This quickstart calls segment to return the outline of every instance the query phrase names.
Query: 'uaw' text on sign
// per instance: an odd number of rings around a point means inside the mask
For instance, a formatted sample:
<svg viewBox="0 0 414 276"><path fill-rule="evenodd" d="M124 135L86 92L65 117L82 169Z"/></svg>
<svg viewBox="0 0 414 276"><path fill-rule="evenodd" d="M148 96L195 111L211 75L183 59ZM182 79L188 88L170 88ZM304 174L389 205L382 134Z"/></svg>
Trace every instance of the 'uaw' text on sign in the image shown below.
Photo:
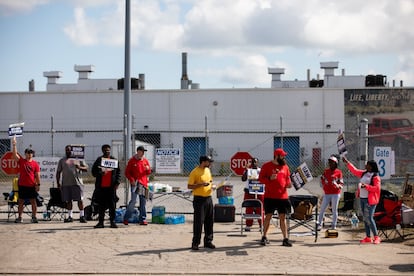
<svg viewBox="0 0 414 276"><path fill-rule="evenodd" d="M310 182L313 178L312 174L306 163L302 163L292 174L291 172L291 180L296 190L298 190L303 187L306 183Z"/></svg>
<svg viewBox="0 0 414 276"><path fill-rule="evenodd" d="M114 159L112 159L102 158L101 163L101 167L107 168L111 168L113 169L118 168L118 160Z"/></svg>

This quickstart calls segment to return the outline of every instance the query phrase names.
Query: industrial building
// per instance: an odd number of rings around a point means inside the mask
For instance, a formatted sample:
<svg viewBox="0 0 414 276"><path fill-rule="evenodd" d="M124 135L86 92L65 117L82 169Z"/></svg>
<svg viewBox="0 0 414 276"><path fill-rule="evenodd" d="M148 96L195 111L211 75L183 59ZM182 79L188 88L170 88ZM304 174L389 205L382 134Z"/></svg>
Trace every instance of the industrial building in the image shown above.
<svg viewBox="0 0 414 276"><path fill-rule="evenodd" d="M136 145L145 145L149 150L146 155L154 165L154 152L156 148L172 148L182 150L180 173L188 173L198 162L198 156L207 153L214 157L213 173L228 169L230 157L238 151L246 151L263 161L271 159L273 148L283 146L288 153L290 165L296 166L304 162L316 166L323 164L330 155L337 152L338 131L343 130L348 135L352 154L358 156L357 142L359 114L371 116L363 111L364 106L380 106L384 103L378 96L376 101L351 101L354 94L364 95L368 94L407 95L407 99L401 103L400 112L414 122L414 89L390 86L385 76L346 76L344 68L339 76L334 74L339 62L321 62L320 66L325 72L324 76L311 78L309 70L307 80L283 81L284 68L268 68L270 88L218 89L200 89L200 85L189 80L186 67L187 55L182 53L183 69L180 89L170 90L145 90L145 74L131 80L132 131ZM85 159L91 164L101 153L101 144L112 144L114 156L125 161L122 149L124 130L123 78L93 79L94 65L75 65L74 69L79 73L78 83L62 85L58 80L64 75L58 71L43 72L47 82L47 91L0 92L0 129L0 153L10 150L7 130L10 124L24 122L24 134L18 145L20 150L30 146L36 150L38 156L63 156L65 144L85 144ZM398 105L395 100L387 101L386 105ZM361 106L361 112L352 108Z"/></svg>

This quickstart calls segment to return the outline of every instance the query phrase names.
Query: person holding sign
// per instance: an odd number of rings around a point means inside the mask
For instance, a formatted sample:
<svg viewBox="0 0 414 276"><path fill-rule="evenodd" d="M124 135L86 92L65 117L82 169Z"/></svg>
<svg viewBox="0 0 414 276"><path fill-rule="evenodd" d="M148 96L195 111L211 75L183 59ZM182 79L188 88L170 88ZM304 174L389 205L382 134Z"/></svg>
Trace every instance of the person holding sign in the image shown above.
<svg viewBox="0 0 414 276"><path fill-rule="evenodd" d="M96 179L95 183L94 200L95 198L98 205L98 223L94 228L104 228L104 221L105 213L106 209L109 209L110 225L111 228L117 228L115 221L115 211L117 198L116 194L116 190L120 184L121 176L119 167L117 159L110 155L111 151L110 145L105 144L102 147L103 156L97 158L92 167L92 174Z"/></svg>
<svg viewBox="0 0 414 276"><path fill-rule="evenodd" d="M286 164L285 158L287 154L282 148L277 148L274 152L274 159L264 164L261 169L259 176L259 181L265 185L264 204L265 213L264 226L264 232L261 241L261 245L269 244L269 241L266 236L269 228L270 222L276 209L279 216L280 226L283 237L282 245L284 246L291 247L292 245L288 238L288 232L286 218L286 214L290 211L291 206L287 189L292 187L289 168Z"/></svg>
<svg viewBox="0 0 414 276"><path fill-rule="evenodd" d="M63 219L65 223L69 223L73 222L73 206L72 201L77 201L80 214L80 222L83 223L87 222L84 216L83 195L83 182L81 178L80 174L87 171L88 167L84 160L80 160L73 158L72 149L72 145L67 145L65 148L65 154L66 156L59 160L57 169L56 173L56 177L57 187L61 189L62 195L62 200L67 203L68 214L68 218Z"/></svg>
<svg viewBox="0 0 414 276"><path fill-rule="evenodd" d="M129 180L131 188L131 199L126 210L123 221L124 225L128 225L128 221L135 207L137 196L139 197L139 216L138 221L140 225L147 225L146 216L146 201L148 198L148 177L151 173L151 170L149 162L144 156L145 151L148 151L142 146L138 146L136 150L137 153L128 161L125 171L125 177Z"/></svg>
<svg viewBox="0 0 414 276"><path fill-rule="evenodd" d="M365 228L366 236L364 239L360 240L361 244L371 243L378 244L381 242L378 232L376 224L374 217L376 206L379 202L380 198L381 186L381 180L379 174L378 176L379 171L378 166L375 160L371 160L367 162L365 166L365 170L357 169L344 155L343 161L347 166L351 173L355 176L360 178L357 191L355 196L360 198L360 206L362 211ZM374 236L374 239L371 238L371 231Z"/></svg>
<svg viewBox="0 0 414 276"><path fill-rule="evenodd" d="M13 157L19 164L19 174L18 189L19 193L18 204L18 216L15 221L17 223L22 223L22 216L24 205L25 200L29 199L32 209L32 216L31 223L39 223L36 217L37 211L37 205L36 198L37 198L40 185L40 167L38 163L33 159L35 152L30 148L25 149L25 159L17 152L16 143L16 136L13 136L12 141L12 147Z"/></svg>
<svg viewBox="0 0 414 276"><path fill-rule="evenodd" d="M263 204L264 199L264 195L262 194L251 194L249 188L249 184L257 184L261 185L261 184L258 180L261 168L258 165L259 159L254 157L255 158L252 158L248 168L245 170L241 178L242 182L247 181L246 187L244 189L244 200L249 199L259 199ZM246 224L245 231L248 232L250 231L253 224L253 220L251 219L246 219ZM249 207L247 208L246 209L246 214L252 214L258 211L254 209L256 208ZM260 220L259 220L259 226L261 229L262 225L262 221Z"/></svg>
<svg viewBox="0 0 414 276"><path fill-rule="evenodd" d="M331 229L336 229L337 222L338 216L338 206L343 185L343 176L342 172L338 167L338 160L335 156L331 156L328 160L329 167L325 169L321 177L321 183L324 193L320 209L320 214L319 214L317 230L319 231L321 230L325 212L329 204L331 204L332 212L332 220Z"/></svg>

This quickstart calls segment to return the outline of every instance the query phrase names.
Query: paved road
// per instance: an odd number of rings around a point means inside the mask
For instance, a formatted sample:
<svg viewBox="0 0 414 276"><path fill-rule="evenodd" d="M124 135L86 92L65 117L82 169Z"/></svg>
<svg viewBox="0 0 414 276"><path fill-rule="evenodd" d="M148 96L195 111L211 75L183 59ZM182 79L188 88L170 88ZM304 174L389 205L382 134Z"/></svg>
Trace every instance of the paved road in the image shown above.
<svg viewBox="0 0 414 276"><path fill-rule="evenodd" d="M379 245L360 245L358 240L364 237L362 229L354 230L345 225L340 228L339 238L328 238L320 237L315 244L313 236L309 236L306 229L298 228L291 232L292 248L281 247L282 237L278 228L272 225L269 233L270 245L264 246L259 245L260 235L257 226L249 233L240 234L240 217L236 215L236 221L228 223L215 223L215 233L214 242L218 248L214 250L202 248L198 251L190 251L192 232L192 216L187 214L185 224L169 225L151 224L144 226L133 224L126 226L120 224L118 229L109 228L107 224L104 229L94 229L95 221L91 221L86 224L75 223L64 223L58 220L41 221L37 224L31 224L27 218L23 224L7 223L5 214L0 215L0 274L8 274L71 275L75 274L90 275L123 275L127 274L146 275L365 275L414 275L414 231L406 231L406 242L384 242Z"/></svg>

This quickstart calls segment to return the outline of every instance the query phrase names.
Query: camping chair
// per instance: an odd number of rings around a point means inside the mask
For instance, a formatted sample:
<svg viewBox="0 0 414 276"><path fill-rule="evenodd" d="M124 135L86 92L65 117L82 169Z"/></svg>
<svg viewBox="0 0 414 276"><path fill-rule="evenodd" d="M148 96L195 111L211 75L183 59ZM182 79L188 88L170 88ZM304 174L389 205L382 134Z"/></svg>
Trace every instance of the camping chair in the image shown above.
<svg viewBox="0 0 414 276"><path fill-rule="evenodd" d="M66 202L62 201L61 189L52 187L49 191L50 191L50 198L47 205L47 211L49 218L48 216L49 221L55 217L57 217L61 220L65 218L66 208Z"/></svg>
<svg viewBox="0 0 414 276"><path fill-rule="evenodd" d="M382 201L383 210L377 211L374 214L374 219L376 222L377 227L379 236L384 240L391 239L399 238L404 239L404 235L401 229L402 221L402 201L397 199L397 201L387 198L383 198Z"/></svg>
<svg viewBox="0 0 414 276"><path fill-rule="evenodd" d="M18 184L18 179L16 176L12 181L12 191L9 193L3 193L4 199L7 200L8 207L7 216L7 220L8 222L12 216L15 220L18 216L18 201L19 197ZM24 202L24 206L23 213L26 214L31 218L32 214L32 211L28 207L32 205L31 204L29 200L25 200ZM43 199L42 197L38 195L36 199L37 206L40 207L43 205Z"/></svg>
<svg viewBox="0 0 414 276"><path fill-rule="evenodd" d="M297 195L293 196L289 196L289 199L294 212L289 214L287 220L288 234L289 237L291 230L295 229L301 226L306 228L312 231L312 235L315 235L315 242L317 241L318 233L317 228L318 206L318 197L311 195Z"/></svg>
<svg viewBox="0 0 414 276"><path fill-rule="evenodd" d="M243 221L246 220L257 220L259 224L259 221L264 221L264 219L263 215L264 211L262 202L258 199L247 199L242 202L241 209L241 236L243 233L244 225ZM246 213L247 209L248 208L254 208L255 212L250 214ZM262 236L263 234L263 227L260 227L260 232Z"/></svg>

